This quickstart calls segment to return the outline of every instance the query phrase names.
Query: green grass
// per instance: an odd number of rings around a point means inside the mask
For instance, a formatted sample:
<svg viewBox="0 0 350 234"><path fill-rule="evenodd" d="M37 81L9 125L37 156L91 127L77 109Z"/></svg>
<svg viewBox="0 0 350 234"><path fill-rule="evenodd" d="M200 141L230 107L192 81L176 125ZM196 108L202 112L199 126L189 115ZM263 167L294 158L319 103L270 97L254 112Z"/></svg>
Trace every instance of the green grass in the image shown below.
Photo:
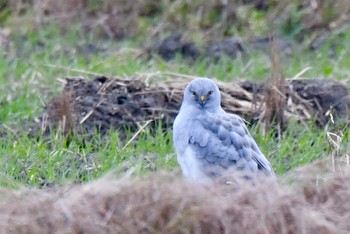
<svg viewBox="0 0 350 234"><path fill-rule="evenodd" d="M75 71L79 69L88 72L119 76L131 76L139 72L167 71L215 78L226 81L241 80L266 80L270 75L270 66L266 57L261 53L254 53L249 58L241 60L224 59L217 63L208 65L206 61L198 61L189 66L179 58L170 62L155 60L136 59L132 52L128 48L133 42L119 43L112 41L103 41L91 35L87 37L81 34L79 29L73 25L70 31L61 34L54 23L36 30L29 30L27 34L17 31L13 25L11 37L13 49L9 51L0 51L0 124L1 128L0 143L0 167L3 177L10 178L17 183L35 186L43 186L51 184L62 184L73 181L89 181L113 170L125 170L133 167L137 176L155 170L179 170L172 144L172 133L170 129L164 133L159 127L154 134L148 129L140 133L136 141L124 148L126 142L121 142L116 131L110 131L104 139L97 132L94 137L86 142L79 135L68 139L58 132L52 132L48 138L28 136L28 132L23 127L26 121L31 121L41 113L44 104L61 89L61 84L56 79L73 76L83 76L89 78L94 76ZM293 168L327 156L332 149L328 142L325 129L321 129L310 123L306 125L291 123L279 141L271 131L264 138L259 128L252 128L252 134L263 151L268 157L276 171L280 175ZM312 78L331 78L343 80L349 77L350 59L350 49L348 45L350 31L336 43L337 56L334 60L327 57L330 41L320 51L312 52L297 49L293 55L282 59L284 72L287 77L292 77L308 66L313 68L303 75ZM88 44L103 46L103 50L91 53L84 53L81 48ZM344 149L349 131L345 128L335 126L331 129L344 133L343 147ZM133 134L129 134L129 140Z"/></svg>
<svg viewBox="0 0 350 234"><path fill-rule="evenodd" d="M120 171L124 171L131 168L136 169L135 173L141 175L147 172L162 169L172 170L176 165L175 155L172 151L171 138L171 133L164 133L159 127L156 134L151 134L149 130L139 134L138 143L131 143L128 147L124 147L126 143L119 140L117 131L111 131L103 138L96 132L95 136L89 140L82 140L82 138L65 136L58 132L52 132L48 139L40 136L36 138L30 137L23 133L19 135L9 133L6 137L3 137L0 146L0 153L2 157L0 163L3 172L17 181L32 185L40 185L45 186L54 183L62 184L68 181L88 181L98 177L112 170Z"/></svg>

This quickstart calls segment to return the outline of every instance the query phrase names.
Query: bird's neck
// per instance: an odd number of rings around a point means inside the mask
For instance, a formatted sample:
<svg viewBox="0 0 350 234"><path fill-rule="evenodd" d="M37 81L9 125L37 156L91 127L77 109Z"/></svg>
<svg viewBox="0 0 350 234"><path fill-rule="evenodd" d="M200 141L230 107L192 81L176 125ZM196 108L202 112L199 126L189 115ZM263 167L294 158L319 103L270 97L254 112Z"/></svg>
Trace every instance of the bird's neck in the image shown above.
<svg viewBox="0 0 350 234"><path fill-rule="evenodd" d="M181 106L181 112L182 112L186 113L187 116L194 116L210 114L215 113L220 113L222 110L223 109L219 106L215 108L201 107L190 105L185 105ZM191 115L187 114L190 113L191 113Z"/></svg>

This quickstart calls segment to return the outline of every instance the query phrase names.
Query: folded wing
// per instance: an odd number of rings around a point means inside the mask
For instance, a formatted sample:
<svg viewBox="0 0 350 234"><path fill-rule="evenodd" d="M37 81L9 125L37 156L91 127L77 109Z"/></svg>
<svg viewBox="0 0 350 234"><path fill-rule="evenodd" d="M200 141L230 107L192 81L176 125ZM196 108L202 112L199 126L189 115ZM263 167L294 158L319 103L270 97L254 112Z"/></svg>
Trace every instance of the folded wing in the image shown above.
<svg viewBox="0 0 350 234"><path fill-rule="evenodd" d="M269 175L273 175L273 172L268 161L259 149L256 143L250 134L243 120L237 115L222 113L223 114L208 115L210 116L196 118L193 123L195 125L190 129L189 143L196 155L196 156L201 162L204 168L214 175L219 174L227 169L235 167L239 170L256 173L259 169ZM214 171L210 169L214 167Z"/></svg>

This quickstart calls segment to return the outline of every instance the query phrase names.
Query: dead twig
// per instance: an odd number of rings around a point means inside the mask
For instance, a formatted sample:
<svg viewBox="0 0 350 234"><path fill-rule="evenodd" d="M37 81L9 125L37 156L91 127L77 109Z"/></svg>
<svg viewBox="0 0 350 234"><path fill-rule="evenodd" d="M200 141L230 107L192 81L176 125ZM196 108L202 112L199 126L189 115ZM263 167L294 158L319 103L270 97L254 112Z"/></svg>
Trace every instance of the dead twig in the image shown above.
<svg viewBox="0 0 350 234"><path fill-rule="evenodd" d="M123 150L131 143L135 140L140 133L147 127L147 125L153 121L155 120L154 119L146 121L146 123L139 128L139 129L132 137L124 146L122 149Z"/></svg>

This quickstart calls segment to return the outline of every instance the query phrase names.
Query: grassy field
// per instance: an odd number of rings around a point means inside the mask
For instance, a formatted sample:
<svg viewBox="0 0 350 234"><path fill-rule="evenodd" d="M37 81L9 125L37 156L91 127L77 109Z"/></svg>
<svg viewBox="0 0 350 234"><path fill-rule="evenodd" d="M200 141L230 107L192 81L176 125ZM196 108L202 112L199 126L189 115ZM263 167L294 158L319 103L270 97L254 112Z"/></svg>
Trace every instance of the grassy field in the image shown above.
<svg viewBox="0 0 350 234"><path fill-rule="evenodd" d="M191 66L179 58L169 62L158 59L145 60L144 56L138 56L141 51L139 43L140 39L119 41L110 39L102 39L92 34L84 34L78 25L72 25L64 34L54 22L46 24L38 28L31 28L24 19L7 20L3 27L11 33L4 35L0 50L0 157L1 184L12 187L21 184L42 187L78 181L91 181L113 170L120 172L133 167L137 176L152 171L164 170L169 171L179 171L172 143L172 133L171 128L164 132L159 128L154 135L149 129L141 133L136 140L126 147L124 141L119 141L116 131L110 131L107 137L103 139L97 134L83 145L82 140L75 136L68 145L66 138L59 132L52 132L48 139L38 135L33 137L28 134L29 123L35 121L42 111L44 105L63 88L58 79L80 76L91 78L98 74L131 77L135 74L160 71L210 77L225 81L245 80L262 81L270 77L271 70L267 55L260 52L253 52L248 59L223 59L218 62L208 65L206 61L197 61ZM331 155L336 150L327 140L327 132L333 132L340 137L340 156L346 152L349 130L343 123L328 124L326 128L319 128L313 123L304 123L290 122L281 139L277 139L272 131L263 137L261 128L249 126L252 134L278 175L282 175L291 169ZM350 75L350 45L350 30L334 43L331 38L319 50L313 51L306 50L301 46L294 48L292 55L282 57L283 72L287 78L294 76L307 67L311 68L303 76L307 78L321 78L341 80L346 83ZM330 48L335 50L336 56L331 59L328 55ZM130 133L127 140L132 138Z"/></svg>

